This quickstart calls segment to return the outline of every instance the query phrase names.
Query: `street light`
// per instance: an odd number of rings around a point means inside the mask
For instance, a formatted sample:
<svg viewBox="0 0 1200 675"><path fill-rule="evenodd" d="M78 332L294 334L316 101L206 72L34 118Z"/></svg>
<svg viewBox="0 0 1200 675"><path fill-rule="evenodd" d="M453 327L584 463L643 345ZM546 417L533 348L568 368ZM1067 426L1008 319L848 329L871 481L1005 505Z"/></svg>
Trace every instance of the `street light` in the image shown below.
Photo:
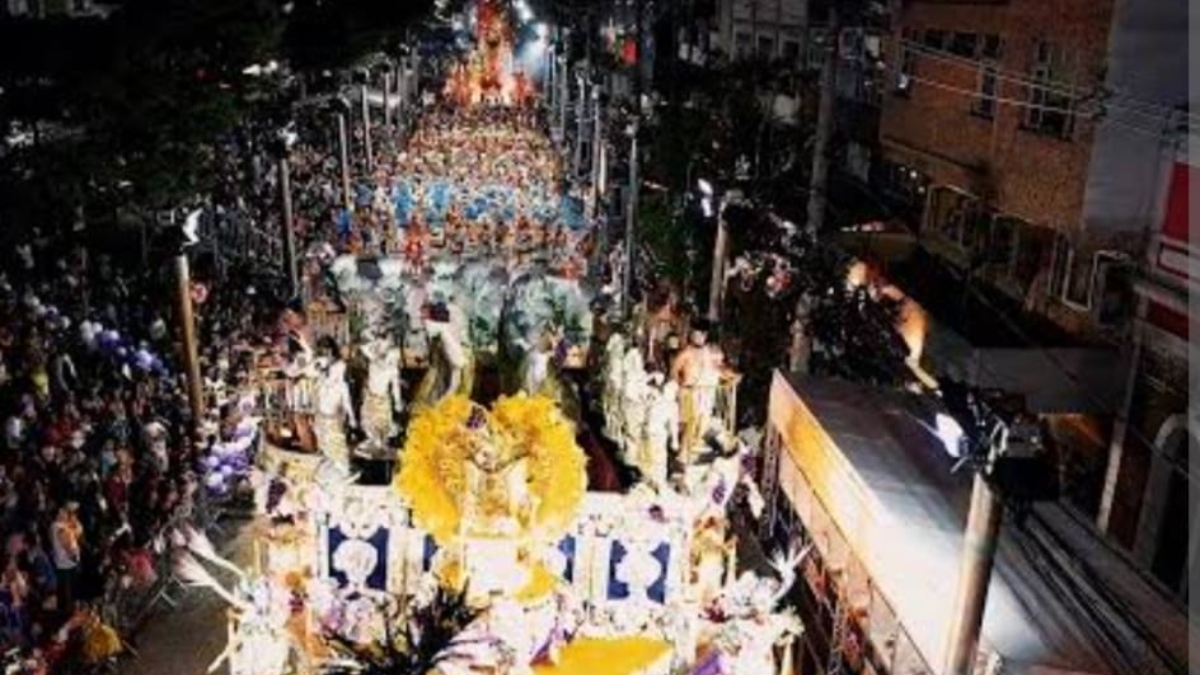
<svg viewBox="0 0 1200 675"><path fill-rule="evenodd" d="M363 131L364 158L367 170L370 171L374 168L373 147L372 148L369 94L370 70L364 67L361 71L362 81L360 93L361 99L361 112Z"/></svg>
<svg viewBox="0 0 1200 675"><path fill-rule="evenodd" d="M708 312L707 317L710 322L720 323L726 279L725 270L729 244L727 224L725 218L726 207L741 200L743 195L737 190L729 190L720 196L720 203L714 209L714 201L717 197L715 188L707 180L699 179L698 185L703 195L701 206L705 218L717 217L717 231L714 244Z"/></svg>
<svg viewBox="0 0 1200 675"><path fill-rule="evenodd" d="M343 201L346 209L351 209L353 198L351 191L347 129L346 116L351 107L351 103L344 97L339 96L335 101L334 110L338 129L339 149L341 164L343 195Z"/></svg>
<svg viewBox="0 0 1200 675"><path fill-rule="evenodd" d="M282 203L282 230L284 249L284 267L289 286L289 295L294 297L299 290L299 275L297 265L294 229L294 215L290 183L290 167L289 158L290 152L298 137L292 125L288 125L277 132L276 147L278 162L280 192Z"/></svg>
<svg viewBox="0 0 1200 675"><path fill-rule="evenodd" d="M625 319L630 319L632 312L632 288L634 281L634 267L636 259L636 229L640 187L639 170L639 137L640 118L635 115L627 132L630 139L629 181L629 192L626 219L625 244L625 253L626 261L623 278L622 299L622 312Z"/></svg>
<svg viewBox="0 0 1200 675"><path fill-rule="evenodd" d="M178 318L180 333L183 343L183 355L186 372L189 406L192 416L193 431L199 430L204 414L203 381L201 377L192 298L188 249L199 243L199 228L203 210L198 208L193 210L185 217L180 229L179 238L174 263L176 281Z"/></svg>

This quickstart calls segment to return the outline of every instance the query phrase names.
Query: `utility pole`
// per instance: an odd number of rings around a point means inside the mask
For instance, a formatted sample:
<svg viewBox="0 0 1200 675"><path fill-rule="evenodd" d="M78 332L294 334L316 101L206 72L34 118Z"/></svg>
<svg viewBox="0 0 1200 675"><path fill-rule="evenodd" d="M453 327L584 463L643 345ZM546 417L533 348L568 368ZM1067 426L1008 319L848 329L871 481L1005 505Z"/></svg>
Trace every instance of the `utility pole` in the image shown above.
<svg viewBox="0 0 1200 675"><path fill-rule="evenodd" d="M406 55L401 57L395 74L396 82L396 89L398 102L397 111L397 126L403 128L405 124L405 119L408 102L407 97L406 74L408 57Z"/></svg>
<svg viewBox="0 0 1200 675"><path fill-rule="evenodd" d="M561 143L565 142L567 110L570 97L570 90L571 68L564 49L564 54L560 57L562 60L562 71L560 79L558 124L556 128L557 140Z"/></svg>
<svg viewBox="0 0 1200 675"><path fill-rule="evenodd" d="M634 270L636 259L636 232L640 185L639 170L639 136L640 120L636 114L633 120L630 147L629 174L629 192L626 217L625 240L625 262L622 295L622 314L628 320L632 315L632 292L634 281Z"/></svg>
<svg viewBox="0 0 1200 675"><path fill-rule="evenodd" d="M369 73L364 71L364 81L361 87L361 101L363 129L363 138L366 168L370 172L374 168L369 102L368 91Z"/></svg>
<svg viewBox="0 0 1200 675"><path fill-rule="evenodd" d="M983 471L977 471L975 475L964 545L962 564L946 656L945 675L972 675L977 659L981 631L1002 521L1003 503L1000 496L988 482Z"/></svg>
<svg viewBox="0 0 1200 675"><path fill-rule="evenodd" d="M721 318L723 301L724 279L724 266L728 245L728 238L727 227L724 216L725 196L722 196L722 201L718 206L716 239L714 245L709 301L707 318L710 322L719 323Z"/></svg>
<svg viewBox="0 0 1200 675"><path fill-rule="evenodd" d="M382 80L383 84L383 98L384 120L385 130L392 131L392 125L393 119L391 105L391 75L390 70L391 66L389 62L388 70L385 70Z"/></svg>
<svg viewBox="0 0 1200 675"><path fill-rule="evenodd" d="M337 119L339 146L342 179L343 197L344 204L347 209L350 209L353 203L353 198L351 190L346 115L343 111L339 110L336 115Z"/></svg>
<svg viewBox="0 0 1200 675"><path fill-rule="evenodd" d="M599 85L593 85L592 94L593 118L592 122L593 130L590 177L590 204L588 216L589 222L594 220L598 211L603 194L600 181L604 140L603 135L601 102L600 97L600 89Z"/></svg>
<svg viewBox="0 0 1200 675"><path fill-rule="evenodd" d="M643 80L642 74L643 31L645 0L635 0L635 56L633 89L634 101L629 166L629 194L627 202L625 237L625 262L622 295L624 319L629 320L632 316L632 292L635 275L634 270L636 263L636 229L640 197L639 156L639 143L640 119L642 112Z"/></svg>
<svg viewBox="0 0 1200 675"><path fill-rule="evenodd" d="M198 431L205 414L203 390L203 381L201 376L192 300L189 261L185 250L180 250L175 257L175 273L177 289L178 316L180 332L183 344L183 357L186 373L189 404L192 418L193 431Z"/></svg>
<svg viewBox="0 0 1200 675"><path fill-rule="evenodd" d="M551 122L551 126L553 129L555 116L557 111L557 102L558 98L557 89L557 85L559 76L558 69L558 51L557 36L558 32L556 28L555 33L556 39L554 44L547 49L549 61L549 75L545 90L548 103L548 110Z"/></svg>
<svg viewBox="0 0 1200 675"><path fill-rule="evenodd" d="M574 149L573 178L578 179L582 172L583 154L583 148L585 140L588 109L588 89L587 74L581 70L577 74L579 81L579 92L575 109L576 119L576 135Z"/></svg>
<svg viewBox="0 0 1200 675"><path fill-rule="evenodd" d="M636 0L635 7L635 41L636 39L633 88L635 115L640 117L642 110L642 100L644 88L643 75L643 28L645 12L645 0Z"/></svg>
<svg viewBox="0 0 1200 675"><path fill-rule="evenodd" d="M807 209L807 229L814 236L820 236L826 210L828 177L830 168L829 156L833 130L833 120L838 62L840 58L840 19L836 3L829 6L830 25L825 48L820 81L821 85L815 143Z"/></svg>
<svg viewBox="0 0 1200 675"><path fill-rule="evenodd" d="M283 219L282 223L283 231L284 257L285 272L287 276L289 292L289 297L295 297L300 290L299 275L297 265L295 242L293 206L290 185L290 167L286 145L282 150L279 160L279 178L282 201Z"/></svg>

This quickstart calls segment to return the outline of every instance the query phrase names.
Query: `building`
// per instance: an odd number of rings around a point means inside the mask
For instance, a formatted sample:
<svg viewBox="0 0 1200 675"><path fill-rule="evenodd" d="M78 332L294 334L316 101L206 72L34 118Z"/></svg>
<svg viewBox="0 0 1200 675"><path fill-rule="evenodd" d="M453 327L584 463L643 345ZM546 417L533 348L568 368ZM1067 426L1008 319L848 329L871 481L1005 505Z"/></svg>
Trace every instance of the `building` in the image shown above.
<svg viewBox="0 0 1200 675"><path fill-rule="evenodd" d="M920 226L922 246L954 265L974 268L974 276L1075 333L1103 335L1123 330L1125 315L1105 303L1113 268L1127 264L1138 253L1151 222L1145 177L1156 163L1154 146L1170 136L1175 107L1186 102L1186 15L1174 35L1143 19L1167 20L1186 9L1170 0L1124 3L1116 15L1113 0L1014 0L955 3L909 0L895 13L886 51L893 82L883 104L880 139L895 196L924 205ZM1159 73L1138 84L1125 77L1132 70ZM1135 59L1129 43L1142 42ZM1129 20L1132 12L1151 15ZM1161 40L1148 50L1145 40Z"/></svg>
<svg viewBox="0 0 1200 675"><path fill-rule="evenodd" d="M1179 150L1164 157L1163 188L1159 219L1161 226L1146 252L1145 271L1137 283L1138 301L1127 394L1114 431L1098 524L1161 584L1166 592L1186 603L1190 572L1195 569L1199 536L1193 515L1197 506L1197 494L1188 494L1197 477L1188 463L1188 452L1200 442L1200 423L1195 406L1189 410L1189 392L1200 390L1196 369L1189 370L1189 340L1195 340L1200 328L1195 306L1189 308L1189 298L1200 297L1200 251L1193 237L1199 229L1189 196L1200 194L1200 169Z"/></svg>
<svg viewBox="0 0 1200 675"><path fill-rule="evenodd" d="M712 46L718 48L733 60L756 58L772 61L779 60L800 64L801 56L807 54L807 36L809 0L720 0L716 3L715 36Z"/></svg>
<svg viewBox="0 0 1200 675"><path fill-rule="evenodd" d="M1197 480L1178 450L1199 437L1197 420L1186 420L1186 341L1195 318L1183 299L1196 283L1185 272L1196 251L1188 236L1186 194L1197 189L1195 171L1184 159L1187 132L1200 118L1187 112L1188 8L1172 0L1007 0L958 2L907 0L897 6L884 52L892 79L883 100L879 135L883 161L877 167L889 199L911 212L925 268L944 267L955 293L991 297L1025 344L1004 345L1004 360L992 363L1006 377L1034 384L1039 373L1048 381L1036 391L1047 393L1053 380L1076 382L1075 400L1051 401L1056 435L1068 451L1063 471L1080 475L1071 505L1163 584L1159 589L1185 598L1185 573L1194 561L1197 537L1162 523L1186 522L1189 505L1180 486ZM1081 373L1097 371L1093 349L1107 350L1115 387L1084 380ZM973 313L967 320L986 323L990 310ZM930 359L949 358L931 344Z"/></svg>
<svg viewBox="0 0 1200 675"><path fill-rule="evenodd" d="M112 8L102 3L98 3L91 0L7 0L1 7L0 16L37 18L68 17L106 17Z"/></svg>
<svg viewBox="0 0 1200 675"><path fill-rule="evenodd" d="M797 661L803 674L845 673L932 675L943 673L957 586L972 479L970 471L953 471L956 462L938 437L918 421L925 411L908 396L838 381L777 373L772 384L763 469L763 492L768 505L764 528L775 542L802 540L814 544L795 593L806 627L804 650ZM976 672L1007 675L1126 674L1154 675L1186 672L1190 628L1185 613L1158 596L1123 557L1079 527L1071 513L1056 502L1034 504L1023 523L1005 518L987 600Z"/></svg>

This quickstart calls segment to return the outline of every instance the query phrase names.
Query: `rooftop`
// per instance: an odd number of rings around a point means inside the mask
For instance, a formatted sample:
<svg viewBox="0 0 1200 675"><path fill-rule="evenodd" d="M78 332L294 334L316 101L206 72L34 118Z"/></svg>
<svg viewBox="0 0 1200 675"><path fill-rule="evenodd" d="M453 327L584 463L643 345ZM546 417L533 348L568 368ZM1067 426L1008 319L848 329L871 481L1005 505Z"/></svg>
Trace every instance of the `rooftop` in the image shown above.
<svg viewBox="0 0 1200 675"><path fill-rule="evenodd" d="M784 428L790 455L926 659L936 667L941 665L956 592L972 478L967 472L951 473L954 461L912 415L910 403L903 396L843 382L789 374L778 381L773 396L790 400L772 402L772 418ZM1096 543L1087 548L1087 564L1104 569L1105 575L1083 575L1079 546L1089 538L1076 532L1060 537L1062 508L1052 505L1039 505L1023 529L1005 521L985 617L983 642L1003 658L1006 673L1067 672L1107 675L1171 673L1169 659L1153 658L1141 648L1131 657L1127 637L1138 635L1138 627L1150 622L1158 633L1174 635L1186 662L1186 617L1169 607L1133 568ZM1140 597L1142 605L1153 603L1152 611L1098 600L1116 588Z"/></svg>

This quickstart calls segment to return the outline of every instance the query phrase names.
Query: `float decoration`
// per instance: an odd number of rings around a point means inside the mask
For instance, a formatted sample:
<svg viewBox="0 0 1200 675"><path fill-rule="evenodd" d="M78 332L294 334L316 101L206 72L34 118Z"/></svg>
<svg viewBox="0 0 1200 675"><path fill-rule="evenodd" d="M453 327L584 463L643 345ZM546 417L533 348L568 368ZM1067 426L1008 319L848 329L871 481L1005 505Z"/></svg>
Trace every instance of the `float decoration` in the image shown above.
<svg viewBox="0 0 1200 675"><path fill-rule="evenodd" d="M525 542L557 540L569 529L582 503L586 482L584 453L575 443L572 427L549 398L521 396L500 398L491 412L461 396L453 396L423 412L413 421L403 455L403 465L395 485L412 510L415 523L444 545L468 538L490 539L511 538Z"/></svg>

